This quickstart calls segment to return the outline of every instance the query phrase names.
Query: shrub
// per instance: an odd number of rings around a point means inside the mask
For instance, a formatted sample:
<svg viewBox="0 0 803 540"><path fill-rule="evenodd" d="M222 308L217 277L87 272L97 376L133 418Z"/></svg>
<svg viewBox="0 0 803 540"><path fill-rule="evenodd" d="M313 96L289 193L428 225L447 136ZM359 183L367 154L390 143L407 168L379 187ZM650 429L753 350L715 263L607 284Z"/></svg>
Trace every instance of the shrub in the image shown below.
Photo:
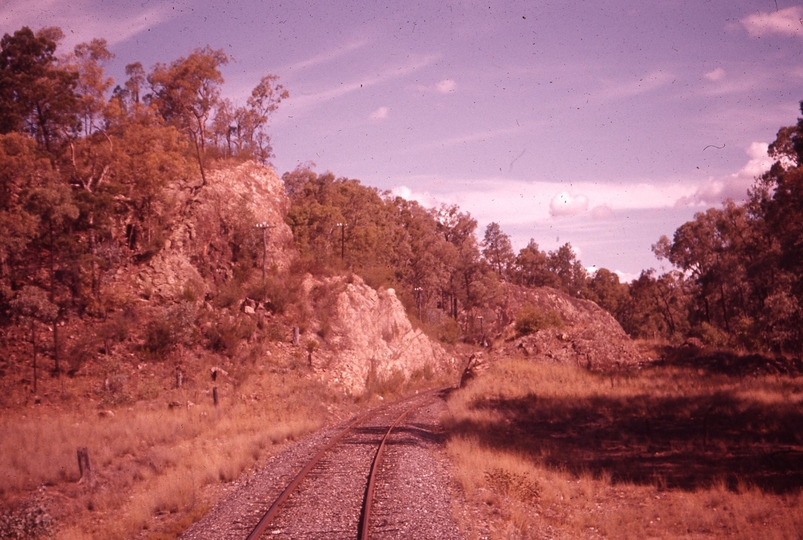
<svg viewBox="0 0 803 540"><path fill-rule="evenodd" d="M204 333L212 350L222 352L228 356L233 357L240 342L246 340L250 339L256 330L256 322L250 317L246 315L238 315L240 316L230 318L226 317L211 321L211 324L206 325Z"/></svg>
<svg viewBox="0 0 803 540"><path fill-rule="evenodd" d="M247 296L265 304L265 307L275 314L285 314L287 308L292 304L298 302L301 280L300 276L296 276L288 274L282 274L280 275L269 275L263 280L261 279L247 289Z"/></svg>
<svg viewBox="0 0 803 540"><path fill-rule="evenodd" d="M457 321L447 316L438 326L436 330L438 340L445 343L452 344L457 343L461 336L461 329Z"/></svg>
<svg viewBox="0 0 803 540"><path fill-rule="evenodd" d="M37 538L47 536L52 532L55 521L51 515L44 501L38 498L5 512L0 517L0 537L10 539L18 539Z"/></svg>
<svg viewBox="0 0 803 540"><path fill-rule="evenodd" d="M146 327L144 350L155 360L163 360L177 345L190 342L195 330L195 322L197 318L197 308L190 302L181 302L157 314Z"/></svg>
<svg viewBox="0 0 803 540"><path fill-rule="evenodd" d="M545 311L534 305L526 302L518 311L516 317L515 328L517 335L522 336L534 333L547 328L563 328L564 323L559 313L553 310Z"/></svg>

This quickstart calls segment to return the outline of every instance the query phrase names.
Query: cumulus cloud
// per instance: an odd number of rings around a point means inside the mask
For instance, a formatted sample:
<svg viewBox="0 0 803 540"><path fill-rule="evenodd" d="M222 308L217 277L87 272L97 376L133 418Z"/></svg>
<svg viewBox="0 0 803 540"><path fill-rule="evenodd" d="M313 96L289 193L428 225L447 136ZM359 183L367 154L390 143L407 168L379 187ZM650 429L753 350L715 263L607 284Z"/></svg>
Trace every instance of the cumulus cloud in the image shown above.
<svg viewBox="0 0 803 540"><path fill-rule="evenodd" d="M387 118L389 114L389 107L382 106L377 109L370 114L370 118L373 120L382 120Z"/></svg>
<svg viewBox="0 0 803 540"><path fill-rule="evenodd" d="M427 208L433 208L438 206L442 203L438 199L427 192L415 191L405 185L394 187L391 191L391 195L410 201L415 201Z"/></svg>
<svg viewBox="0 0 803 540"><path fill-rule="evenodd" d="M716 81L720 80L724 78L726 74L725 70L720 67L704 74L705 78L711 81Z"/></svg>
<svg viewBox="0 0 803 540"><path fill-rule="evenodd" d="M795 6L772 12L760 12L747 16L740 21L751 37L760 37L775 34L786 36L790 36L803 37L803 6Z"/></svg>
<svg viewBox="0 0 803 540"><path fill-rule="evenodd" d="M607 204L603 204L595 207L591 209L591 215L593 219L598 220L605 220L613 218L615 215L613 210Z"/></svg>
<svg viewBox="0 0 803 540"><path fill-rule="evenodd" d="M549 210L551 215L555 217L564 216L574 216L587 210L589 205L589 199L584 195L573 195L567 192L559 193L551 200Z"/></svg>
<svg viewBox="0 0 803 540"><path fill-rule="evenodd" d="M579 198L570 196L562 199L544 194L564 193L568 186L562 182L532 180L528 181L499 177L476 178L440 177L414 175L397 179L400 186L409 185L414 186L410 197L398 194L412 200L416 200L429 207L442 203L455 204L470 211L473 216L482 222L500 221L500 215L504 215L504 221L510 225L530 223L534 221L545 222L556 216L553 208L560 210L560 201L566 202ZM636 210L673 208L678 199L692 197L698 187L684 182L658 184L646 181L638 183L584 182L575 183L572 187L575 193L583 194L576 203L585 201L587 211L592 199L596 204L589 216L603 223L606 214ZM417 193L416 189L428 190L425 195Z"/></svg>
<svg viewBox="0 0 803 540"><path fill-rule="evenodd" d="M436 88L438 92L446 94L446 93L450 93L456 91L457 85L455 81L451 79L446 79L437 83Z"/></svg>
<svg viewBox="0 0 803 540"><path fill-rule="evenodd" d="M727 176L718 178L710 178L701 183L693 195L678 199L677 206L705 205L718 204L727 199L741 201L746 198L748 189L753 183L755 178L769 169L774 161L767 155L768 143L753 142L746 151L749 158L748 162L737 172Z"/></svg>

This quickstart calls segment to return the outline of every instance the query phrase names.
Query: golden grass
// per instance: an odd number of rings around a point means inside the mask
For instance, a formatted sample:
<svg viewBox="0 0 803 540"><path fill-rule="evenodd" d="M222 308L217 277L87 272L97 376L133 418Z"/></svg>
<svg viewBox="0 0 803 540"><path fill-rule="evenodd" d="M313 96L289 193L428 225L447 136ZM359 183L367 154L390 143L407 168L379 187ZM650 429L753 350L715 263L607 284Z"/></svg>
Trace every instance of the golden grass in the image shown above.
<svg viewBox="0 0 803 540"><path fill-rule="evenodd" d="M0 417L0 493L7 500L25 494L43 484L56 499L60 529L55 538L130 538L144 531L152 538L173 538L209 509L202 495L204 486L235 480L243 471L277 451L274 446L320 427L328 416L327 406L333 399L322 385L302 376L270 374L256 383L239 385L239 392L216 408L211 405L183 405L169 410L165 402L143 402L115 411L114 417L99 417L95 409L85 413L46 408L9 412ZM98 482L94 489L79 482L76 449L87 445ZM259 389L262 397L258 402L246 396Z"/></svg>
<svg viewBox="0 0 803 540"><path fill-rule="evenodd" d="M803 533L803 435L798 431L803 422L803 380L773 376L740 379L674 368L657 368L629 374L593 374L583 370L551 364L537 364L518 359L505 359L493 364L489 372L450 396L446 424L450 434L448 450L457 467L459 484L491 524L492 538L800 538ZM472 537L480 537L472 523L463 524Z"/></svg>
<svg viewBox="0 0 803 540"><path fill-rule="evenodd" d="M36 406L28 396L17 395L18 409L5 409L0 417L0 537L4 513L29 501L43 487L53 519L53 537L61 540L147 537L152 539L173 538L203 516L224 492L224 484L237 479L244 471L259 465L280 450L280 444L388 398L442 384L446 375L423 371L405 382L399 376L382 382L364 396L349 400L327 385L302 362L297 362L292 349L256 343L233 361L189 351L183 358L183 369L187 376L184 387L176 390L174 366L168 362L106 365L102 359L85 367L82 377L42 380L42 404ZM76 450L86 445L98 484L92 488L79 480ZM211 381L211 367L225 364L226 374ZM219 388L220 407L212 406L211 386ZM117 385L109 373L120 377Z"/></svg>

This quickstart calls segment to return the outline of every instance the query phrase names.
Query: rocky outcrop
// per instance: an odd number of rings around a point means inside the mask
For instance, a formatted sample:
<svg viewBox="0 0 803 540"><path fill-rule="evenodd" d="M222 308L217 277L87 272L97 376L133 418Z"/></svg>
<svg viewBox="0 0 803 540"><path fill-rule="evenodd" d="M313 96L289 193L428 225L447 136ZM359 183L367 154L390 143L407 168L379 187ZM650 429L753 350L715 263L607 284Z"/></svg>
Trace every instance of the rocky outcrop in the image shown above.
<svg viewBox="0 0 803 540"><path fill-rule="evenodd" d="M309 285L310 294L319 298L319 303L326 302L331 308L328 321L317 321L325 343L320 352L316 352L313 364L325 371L327 380L344 388L347 393L358 396L373 384L393 380L408 379L417 375L455 370L455 359L445 352L440 345L432 341L420 330L414 329L393 289L375 290L367 285L357 276L332 278Z"/></svg>
<svg viewBox="0 0 803 540"><path fill-rule="evenodd" d="M252 162L246 162L234 167L211 171L206 185L194 191L174 186L174 196L181 214L162 249L141 267L137 275L137 288L147 296L174 299L190 293L201 298L231 277L233 273L232 263L238 249L248 248L262 256L264 231L267 249L267 267L287 268L293 255L292 232L284 220L289 204L283 182L271 168ZM268 226L264 229L258 228L258 224Z"/></svg>
<svg viewBox="0 0 803 540"><path fill-rule="evenodd" d="M643 359L634 343L610 314L593 302L572 297L560 291L546 287L535 289L507 285L509 318L513 319L526 303L534 306L543 313L558 313L562 325L546 327L526 336L516 336L514 321L505 330L505 348L511 352L521 354L533 359L576 365L593 370L603 370L636 365Z"/></svg>

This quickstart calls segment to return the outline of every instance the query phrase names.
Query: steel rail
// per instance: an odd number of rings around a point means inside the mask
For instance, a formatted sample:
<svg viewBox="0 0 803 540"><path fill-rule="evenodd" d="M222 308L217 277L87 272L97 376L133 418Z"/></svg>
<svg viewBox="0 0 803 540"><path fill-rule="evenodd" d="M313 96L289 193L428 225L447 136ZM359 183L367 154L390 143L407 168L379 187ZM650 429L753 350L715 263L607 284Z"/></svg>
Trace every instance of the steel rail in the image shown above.
<svg viewBox="0 0 803 540"><path fill-rule="evenodd" d="M358 540L369 540L369 526L370 516L373 505L373 500L376 478L387 441L390 436L392 431L404 420L404 418L414 410L419 408L430 401L431 398L419 404L414 405L405 410L388 429L381 442L372 463L369 475L360 523L358 535Z"/></svg>
<svg viewBox="0 0 803 540"><path fill-rule="evenodd" d="M304 467L287 486L270 507L245 540L258 540L264 533L269 525L279 512L281 506L298 487L311 470L319 463L325 454L345 438L357 426L395 404L386 404L381 407L371 410L356 418L326 444ZM365 527L362 522L367 523L371 504L366 504L369 489L372 497L374 483L373 479L377 461L377 455L381 457L385 443L392 429L396 427L407 414L429 402L432 396L424 398L421 403L411 406L403 412L385 434L372 461L369 483L363 503L363 510L361 516L361 527ZM443 389L428 392L423 395L417 395L409 399L422 398L428 394L434 395ZM359 529L358 538L368 539L363 532ZM368 512L364 509L368 505Z"/></svg>
<svg viewBox="0 0 803 540"><path fill-rule="evenodd" d="M284 491L280 494L249 535L245 540L258 540L276 515L281 505L294 491L312 469L323 457L326 453L350 433L351 429L362 422L377 411L370 411L358 417L348 425L314 456L287 486Z"/></svg>

